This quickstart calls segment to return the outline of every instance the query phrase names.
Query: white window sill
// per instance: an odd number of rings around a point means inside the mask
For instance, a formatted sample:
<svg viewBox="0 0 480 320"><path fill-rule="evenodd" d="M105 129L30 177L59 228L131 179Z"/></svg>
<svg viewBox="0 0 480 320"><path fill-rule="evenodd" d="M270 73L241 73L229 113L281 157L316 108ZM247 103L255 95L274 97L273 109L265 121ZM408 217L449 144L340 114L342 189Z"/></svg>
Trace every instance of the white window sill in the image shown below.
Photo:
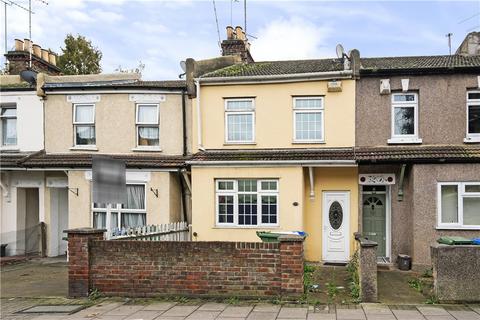
<svg viewBox="0 0 480 320"><path fill-rule="evenodd" d="M256 145L256 142L225 142L223 145L225 146L236 145Z"/></svg>
<svg viewBox="0 0 480 320"><path fill-rule="evenodd" d="M297 141L293 141L292 144L326 144L326 142L324 141L315 141L309 140L311 141L307 141L295 140Z"/></svg>
<svg viewBox="0 0 480 320"><path fill-rule="evenodd" d="M480 230L480 226L438 226L437 225L436 230L464 230L462 231L474 230L472 231Z"/></svg>
<svg viewBox="0 0 480 320"><path fill-rule="evenodd" d="M17 147L19 146L1 146L0 149L0 151L19 151L21 150Z"/></svg>
<svg viewBox="0 0 480 320"><path fill-rule="evenodd" d="M159 147L137 147L132 149L133 152L160 152L163 150Z"/></svg>
<svg viewBox="0 0 480 320"><path fill-rule="evenodd" d="M216 225L212 228L217 229L278 229L279 227L279 225Z"/></svg>
<svg viewBox="0 0 480 320"><path fill-rule="evenodd" d="M86 146L74 146L70 148L70 150L75 151L98 151L98 148L96 146L88 145L90 146L84 145Z"/></svg>
<svg viewBox="0 0 480 320"><path fill-rule="evenodd" d="M464 139L464 143L480 143L480 137L467 137Z"/></svg>
<svg viewBox="0 0 480 320"><path fill-rule="evenodd" d="M390 138L392 139L388 139L387 142L389 144L420 144L422 143L422 139L418 138Z"/></svg>

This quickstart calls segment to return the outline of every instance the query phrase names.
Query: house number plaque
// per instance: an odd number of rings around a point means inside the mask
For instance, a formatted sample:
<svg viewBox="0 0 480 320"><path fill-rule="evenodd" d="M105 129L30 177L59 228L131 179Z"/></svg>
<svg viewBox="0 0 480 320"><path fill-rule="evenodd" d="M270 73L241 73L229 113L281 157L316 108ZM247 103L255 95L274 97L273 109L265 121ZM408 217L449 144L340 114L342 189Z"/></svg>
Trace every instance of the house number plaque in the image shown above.
<svg viewBox="0 0 480 320"><path fill-rule="evenodd" d="M360 174L359 177L359 184L362 185L391 185L395 184L395 175L393 174Z"/></svg>

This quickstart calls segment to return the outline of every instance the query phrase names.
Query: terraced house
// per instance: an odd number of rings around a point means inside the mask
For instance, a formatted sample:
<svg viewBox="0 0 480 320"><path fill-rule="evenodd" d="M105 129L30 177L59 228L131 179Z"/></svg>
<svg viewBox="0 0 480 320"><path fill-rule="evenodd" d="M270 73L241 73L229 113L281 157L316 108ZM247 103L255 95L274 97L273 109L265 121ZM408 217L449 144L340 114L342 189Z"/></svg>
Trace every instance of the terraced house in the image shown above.
<svg viewBox="0 0 480 320"><path fill-rule="evenodd" d="M346 262L353 251L353 234L358 228L358 174L353 155L355 140L355 78L358 74L358 52L352 51L351 60L335 59L253 62L243 31L238 26L235 31L227 27L227 39L222 44L224 57L210 61L187 61L187 86L193 99L192 106L192 135L194 158L190 161L192 176L192 222L193 240L203 241L210 240L260 241L255 232L260 230L279 231L303 230L309 234L305 243L306 259L314 261ZM238 60L230 66L217 67L236 51ZM216 71L206 72L208 63L214 67Z"/></svg>
<svg viewBox="0 0 480 320"><path fill-rule="evenodd" d="M454 56L437 56L372 58L363 59L356 88L356 158L359 164L360 200L359 204L361 231L371 239L377 241L379 260L383 263L395 262L399 253L411 255L414 266L422 267L430 264L430 246L442 235L480 237L480 56L467 54L478 49L467 48L467 40Z"/></svg>

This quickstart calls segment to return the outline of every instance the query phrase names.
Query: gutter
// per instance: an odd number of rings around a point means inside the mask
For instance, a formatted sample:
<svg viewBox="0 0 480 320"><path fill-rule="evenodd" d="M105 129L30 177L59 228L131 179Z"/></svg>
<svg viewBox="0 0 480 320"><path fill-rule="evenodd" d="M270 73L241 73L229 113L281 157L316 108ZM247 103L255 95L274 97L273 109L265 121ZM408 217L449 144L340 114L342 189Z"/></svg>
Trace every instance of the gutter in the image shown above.
<svg viewBox="0 0 480 320"><path fill-rule="evenodd" d="M236 83L254 83L259 82L263 83L274 82L290 82L293 80L301 81L310 80L333 79L351 78L353 75L353 70L342 70L340 71L317 72L293 74L271 75L240 76L230 77L220 77L202 78L202 82L207 85L208 84ZM196 79L199 80L200 78Z"/></svg>
<svg viewBox="0 0 480 320"><path fill-rule="evenodd" d="M312 166L317 165L322 166L326 166L330 165L335 166L342 166L340 165L349 166L357 166L355 160L270 160L260 160L244 161L240 160L228 161L205 161L201 160L197 161L193 160L194 161L186 161L186 164L193 165L207 166L212 165L212 166L219 165L229 166L248 165L271 165L275 164L294 165Z"/></svg>

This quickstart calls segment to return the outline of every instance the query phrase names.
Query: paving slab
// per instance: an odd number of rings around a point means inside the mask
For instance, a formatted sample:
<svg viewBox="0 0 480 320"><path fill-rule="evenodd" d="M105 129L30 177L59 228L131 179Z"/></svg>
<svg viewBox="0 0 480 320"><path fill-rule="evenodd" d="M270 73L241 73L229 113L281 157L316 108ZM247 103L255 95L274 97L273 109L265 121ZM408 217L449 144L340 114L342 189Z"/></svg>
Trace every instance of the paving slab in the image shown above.
<svg viewBox="0 0 480 320"><path fill-rule="evenodd" d="M365 320L366 318L363 309L359 308L360 309L339 309L337 308L336 312L338 320Z"/></svg>
<svg viewBox="0 0 480 320"><path fill-rule="evenodd" d="M155 319L156 320L183 320L186 318L184 317L178 317L164 316L166 317L162 316L160 316Z"/></svg>
<svg viewBox="0 0 480 320"><path fill-rule="evenodd" d="M253 308L253 306L228 306L220 315L221 318L246 318Z"/></svg>
<svg viewBox="0 0 480 320"><path fill-rule="evenodd" d="M33 318L32 320L61 320L65 319L68 315L69 314L42 314L44 315L40 315Z"/></svg>
<svg viewBox="0 0 480 320"><path fill-rule="evenodd" d="M477 313L480 314L480 305L469 305L470 308Z"/></svg>
<svg viewBox="0 0 480 320"><path fill-rule="evenodd" d="M137 305L121 305L121 306L106 312L101 315L110 316L128 316L142 309L145 306Z"/></svg>
<svg viewBox="0 0 480 320"><path fill-rule="evenodd" d="M443 307L423 306L418 306L417 309L425 316L446 316L450 315Z"/></svg>
<svg viewBox="0 0 480 320"><path fill-rule="evenodd" d="M252 310L255 312L270 312L270 313L274 312L278 313L281 307L280 305L270 304L262 304L264 303L255 305L254 309Z"/></svg>
<svg viewBox="0 0 480 320"><path fill-rule="evenodd" d="M415 310L392 310L392 311L397 319L398 320L424 320L425 318L423 316L419 311Z"/></svg>
<svg viewBox="0 0 480 320"><path fill-rule="evenodd" d="M210 303L206 303L199 307L201 308L197 309L200 311L223 311L228 305L223 303L219 303L211 302Z"/></svg>
<svg viewBox="0 0 480 320"><path fill-rule="evenodd" d="M260 312L252 311L247 318L247 320L273 320L277 319L277 316L278 312Z"/></svg>
<svg viewBox="0 0 480 320"><path fill-rule="evenodd" d="M336 320L336 314L332 313L311 313L309 312L307 316L307 320Z"/></svg>
<svg viewBox="0 0 480 320"><path fill-rule="evenodd" d="M362 307L367 317L370 315L393 315L392 311L390 309L387 305L377 304L362 304Z"/></svg>
<svg viewBox="0 0 480 320"><path fill-rule="evenodd" d="M453 316L449 315L427 315L424 317L428 320L456 320Z"/></svg>
<svg viewBox="0 0 480 320"><path fill-rule="evenodd" d="M282 307L278 315L278 319L306 319L308 310L308 308L304 307Z"/></svg>
<svg viewBox="0 0 480 320"><path fill-rule="evenodd" d="M480 320L480 315L477 313L473 311L456 311L450 310L448 311L455 319L460 320Z"/></svg>
<svg viewBox="0 0 480 320"><path fill-rule="evenodd" d="M163 311L156 311L140 310L125 318L127 320L152 320L154 319L163 313Z"/></svg>
<svg viewBox="0 0 480 320"><path fill-rule="evenodd" d="M177 304L178 303L172 302L154 302L156 303L152 303L144 307L142 310L147 311L165 311L171 308Z"/></svg>
<svg viewBox="0 0 480 320"><path fill-rule="evenodd" d="M243 317L219 317L215 320L244 320L247 318Z"/></svg>
<svg viewBox="0 0 480 320"><path fill-rule="evenodd" d="M166 313L161 314L162 317L186 317L190 315L192 313L200 307L198 306L197 306L177 305L164 312Z"/></svg>
<svg viewBox="0 0 480 320"><path fill-rule="evenodd" d="M206 311L196 310L185 319L188 320L213 320L217 318L217 317L220 313L220 311Z"/></svg>

